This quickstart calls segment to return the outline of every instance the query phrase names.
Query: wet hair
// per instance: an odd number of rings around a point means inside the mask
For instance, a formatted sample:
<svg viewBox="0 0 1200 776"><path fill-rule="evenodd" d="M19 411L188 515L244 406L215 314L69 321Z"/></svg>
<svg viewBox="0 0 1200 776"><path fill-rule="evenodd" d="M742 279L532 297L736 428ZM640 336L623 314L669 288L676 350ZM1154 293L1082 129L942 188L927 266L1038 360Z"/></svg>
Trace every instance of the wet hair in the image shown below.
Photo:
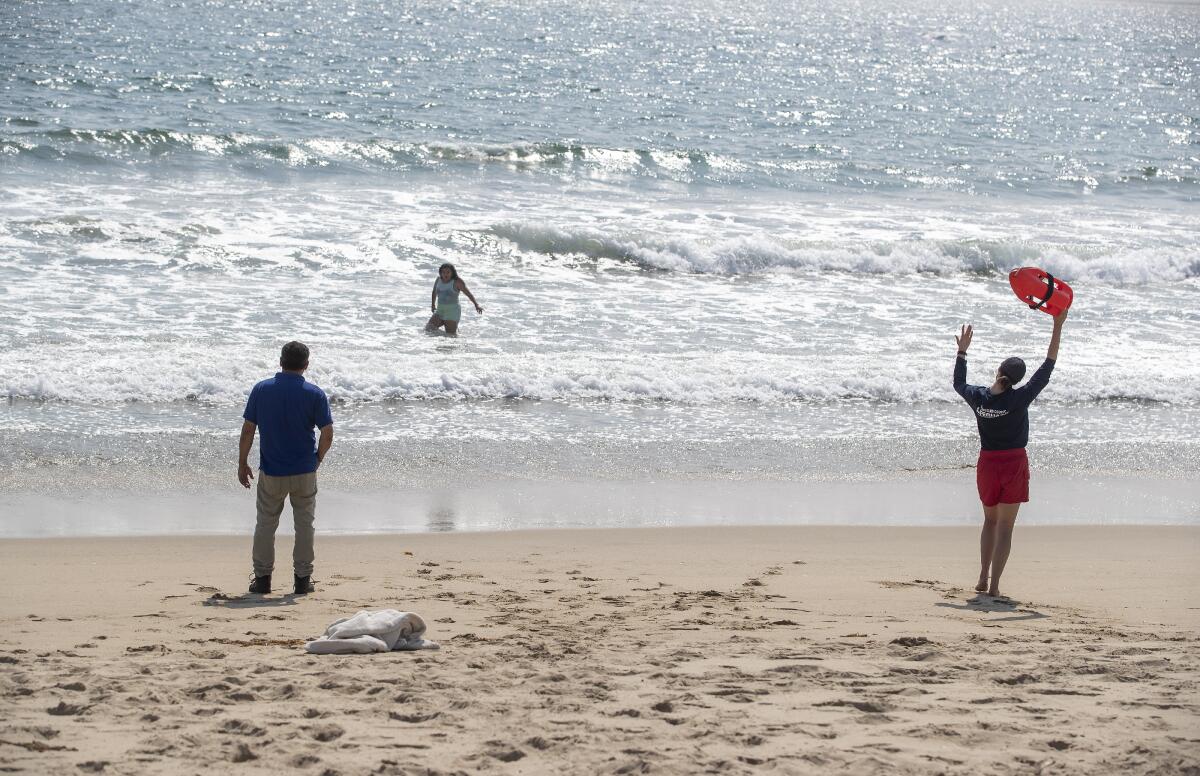
<svg viewBox="0 0 1200 776"><path fill-rule="evenodd" d="M458 280L458 275L456 269L453 264L449 263L443 263L439 268L439 277L442 269L449 269L451 274L451 280Z"/></svg>
<svg viewBox="0 0 1200 776"><path fill-rule="evenodd" d="M310 352L309 348L304 344L298 341L290 341L282 347L280 358L280 365L284 370L291 371L298 371L308 366Z"/></svg>
<svg viewBox="0 0 1200 776"><path fill-rule="evenodd" d="M1024 377L1026 372L1026 366L1024 361L1018 357L1009 357L1002 362L998 370L999 374L999 380L1003 382L1006 388L1010 388L1021 381Z"/></svg>

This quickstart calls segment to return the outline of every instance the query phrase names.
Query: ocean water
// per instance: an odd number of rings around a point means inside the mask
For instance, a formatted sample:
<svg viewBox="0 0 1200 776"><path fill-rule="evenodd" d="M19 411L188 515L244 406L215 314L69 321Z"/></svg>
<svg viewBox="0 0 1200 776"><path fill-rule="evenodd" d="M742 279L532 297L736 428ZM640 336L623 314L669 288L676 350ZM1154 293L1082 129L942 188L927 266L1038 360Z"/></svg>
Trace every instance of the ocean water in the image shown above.
<svg viewBox="0 0 1200 776"><path fill-rule="evenodd" d="M338 442L325 479L333 490L407 494L445 511L435 494L474 487L472 528L653 522L648 503L674 521L821 520L821 510L788 508L820 490L836 520L917 521L923 512L879 483L954 481L966 506L925 504L926 513L974 520L969 470L976 446L972 416L949 387L958 325L976 326L969 379L983 383L1006 355L1041 361L1051 319L1021 306L1006 285L1010 268L1040 265L1076 290L1057 372L1032 413L1034 470L1075 495L1033 516L1050 521L1200 522L1200 24L1197 4L1098 2L937 3L617 2L127 2L24 0L0 8L0 387L9 399L0 409L0 534L39 533L37 517L11 506L28 495L214 493L229 487L241 406L252 383L273 373L280 343L298 337L313 349L310 377L333 398ZM453 261L486 310L466 311L457 339L422 332L437 265ZM764 512L742 498L720 510L665 505L645 497L649 483L683 494L695 483L794 488ZM532 498L511 498L515 485L639 494L600 515L583 499ZM343 531L430 526L373 512L370 520L342 517ZM109 518L64 517L51 532L117 531ZM167 530L223 530L234 523L163 522ZM487 512L488 493L504 491L511 508ZM1144 500L1149 481L1171 498Z"/></svg>

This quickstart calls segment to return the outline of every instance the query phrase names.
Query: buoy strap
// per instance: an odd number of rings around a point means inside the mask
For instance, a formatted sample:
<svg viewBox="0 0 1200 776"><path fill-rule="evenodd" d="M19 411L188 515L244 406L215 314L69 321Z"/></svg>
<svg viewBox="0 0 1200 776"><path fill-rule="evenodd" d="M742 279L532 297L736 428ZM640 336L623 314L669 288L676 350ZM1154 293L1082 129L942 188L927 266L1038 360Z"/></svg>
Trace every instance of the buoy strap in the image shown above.
<svg viewBox="0 0 1200 776"><path fill-rule="evenodd" d="M1051 299L1055 292L1054 277L1050 274L1046 272L1047 291L1045 297L1040 300L1036 305L1032 304L1029 305L1031 309L1040 309Z"/></svg>

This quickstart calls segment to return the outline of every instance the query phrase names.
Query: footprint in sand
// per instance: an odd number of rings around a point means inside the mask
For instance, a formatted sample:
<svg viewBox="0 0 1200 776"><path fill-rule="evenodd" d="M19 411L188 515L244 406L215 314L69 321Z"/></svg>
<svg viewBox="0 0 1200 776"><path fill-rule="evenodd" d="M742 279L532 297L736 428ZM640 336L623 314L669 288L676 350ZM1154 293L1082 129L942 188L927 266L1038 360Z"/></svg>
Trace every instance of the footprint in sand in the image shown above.
<svg viewBox="0 0 1200 776"><path fill-rule="evenodd" d="M503 762L515 762L527 756L523 751L513 748L504 747L488 750L487 755Z"/></svg>
<svg viewBox="0 0 1200 776"><path fill-rule="evenodd" d="M440 716L440 712L420 713L413 713L409 714L394 712L388 712L389 719L397 721L413 724L429 721Z"/></svg>
<svg viewBox="0 0 1200 776"><path fill-rule="evenodd" d="M928 587L929 584L933 584L922 580L915 580L911 582L889 580L877 581L880 586L890 589L894 589L912 587Z"/></svg>
<svg viewBox="0 0 1200 776"><path fill-rule="evenodd" d="M294 683L285 683L281 685L275 685L259 684L253 685L250 689L257 693L262 694L266 699L273 700L285 700L294 698L299 695L299 689Z"/></svg>
<svg viewBox="0 0 1200 776"><path fill-rule="evenodd" d="M884 713L887 709L881 704L868 701L855 701L837 700L817 703L813 705L820 707L852 707L864 713Z"/></svg>
<svg viewBox="0 0 1200 776"><path fill-rule="evenodd" d="M255 737L265 735L266 730L247 721L235 719L230 719L218 726L217 730L222 733Z"/></svg>
<svg viewBox="0 0 1200 776"><path fill-rule="evenodd" d="M995 679L994 681L1001 684L1012 686L1034 683L1038 681L1037 677L1027 673L1023 673L1010 677L1003 677Z"/></svg>
<svg viewBox="0 0 1200 776"><path fill-rule="evenodd" d="M246 762L258 759L258 756L254 754L248 745L244 743L239 743L231 757L231 762L238 763Z"/></svg>
<svg viewBox="0 0 1200 776"><path fill-rule="evenodd" d="M55 706L46 709L47 713L54 716L75 716L83 714L89 707L85 705L68 704L65 702L61 701Z"/></svg>
<svg viewBox="0 0 1200 776"><path fill-rule="evenodd" d="M164 645L159 644L155 645L145 645L133 647L126 647L126 654L152 654L150 653L165 654L169 651L167 649Z"/></svg>
<svg viewBox="0 0 1200 776"><path fill-rule="evenodd" d="M309 727L305 731L316 741L324 743L333 741L341 737L345 734L345 730L341 727L335 724L328 724L326 725Z"/></svg>
<svg viewBox="0 0 1200 776"><path fill-rule="evenodd" d="M218 659L222 659L226 657L226 653L218 650L199 650L191 653L198 658L205 659L210 659L214 660Z"/></svg>

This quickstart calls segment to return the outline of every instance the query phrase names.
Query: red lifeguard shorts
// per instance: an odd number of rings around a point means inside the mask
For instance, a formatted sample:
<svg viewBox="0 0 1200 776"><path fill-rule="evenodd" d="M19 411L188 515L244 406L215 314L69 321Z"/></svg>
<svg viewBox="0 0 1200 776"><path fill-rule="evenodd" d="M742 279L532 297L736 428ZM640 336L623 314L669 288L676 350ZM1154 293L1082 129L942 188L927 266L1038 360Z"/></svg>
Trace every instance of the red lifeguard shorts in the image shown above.
<svg viewBox="0 0 1200 776"><path fill-rule="evenodd" d="M983 505L989 507L1001 503L1023 503L1029 501L1029 470L1028 459L1024 448L1006 450L981 450L977 464L977 486L980 499Z"/></svg>

